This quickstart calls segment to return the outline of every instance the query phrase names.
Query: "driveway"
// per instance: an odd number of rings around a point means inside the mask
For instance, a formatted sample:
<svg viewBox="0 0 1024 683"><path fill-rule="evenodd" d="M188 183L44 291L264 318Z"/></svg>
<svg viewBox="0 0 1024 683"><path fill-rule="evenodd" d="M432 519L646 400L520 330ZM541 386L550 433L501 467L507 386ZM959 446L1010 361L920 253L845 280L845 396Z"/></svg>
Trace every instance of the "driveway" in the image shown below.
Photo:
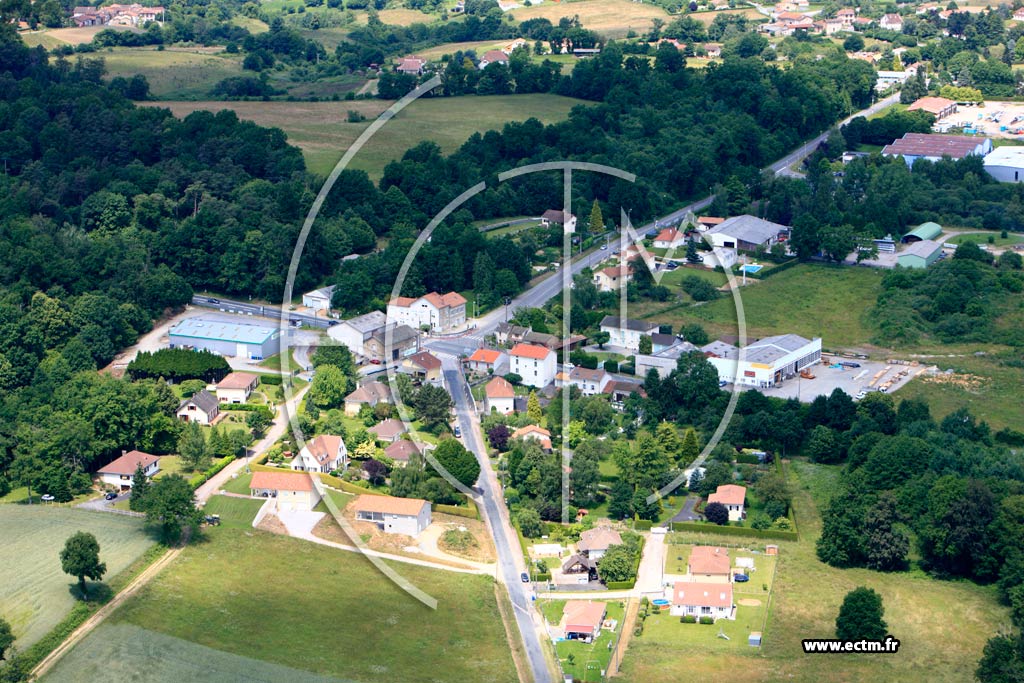
<svg viewBox="0 0 1024 683"><path fill-rule="evenodd" d="M634 590L641 594L658 593L663 592L665 558L667 550L666 534L660 534L651 533L645 535L645 543Z"/></svg>
<svg viewBox="0 0 1024 683"><path fill-rule="evenodd" d="M289 535L299 538L310 540L313 536L313 530L326 513L309 511L284 511L278 510L276 514L288 531Z"/></svg>
<svg viewBox="0 0 1024 683"><path fill-rule="evenodd" d="M701 519L701 516L695 512L695 507L699 500L698 496L688 495L684 502L682 509L670 520L673 522L697 521Z"/></svg>
<svg viewBox="0 0 1024 683"><path fill-rule="evenodd" d="M130 515L133 516L143 514L130 511L117 509L112 506L118 502L130 499L130 492L126 492L118 495L118 497L108 501L102 495L87 501L77 504L75 507L88 510Z"/></svg>

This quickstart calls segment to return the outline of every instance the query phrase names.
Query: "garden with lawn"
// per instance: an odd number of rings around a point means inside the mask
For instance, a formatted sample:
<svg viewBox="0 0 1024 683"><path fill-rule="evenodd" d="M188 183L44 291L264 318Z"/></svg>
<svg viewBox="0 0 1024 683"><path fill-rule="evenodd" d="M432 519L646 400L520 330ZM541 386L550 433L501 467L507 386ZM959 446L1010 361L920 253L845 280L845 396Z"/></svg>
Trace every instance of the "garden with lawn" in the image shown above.
<svg viewBox="0 0 1024 683"><path fill-rule="evenodd" d="M604 681L603 672L607 670L617 640L622 630L626 603L618 601L605 602L607 612L604 620L615 622L615 630L602 629L598 638L591 643L586 643L580 640L558 640L554 642L555 651L564 674L572 677L577 681ZM562 618L566 600L543 600L539 605L548 628L557 627Z"/></svg>

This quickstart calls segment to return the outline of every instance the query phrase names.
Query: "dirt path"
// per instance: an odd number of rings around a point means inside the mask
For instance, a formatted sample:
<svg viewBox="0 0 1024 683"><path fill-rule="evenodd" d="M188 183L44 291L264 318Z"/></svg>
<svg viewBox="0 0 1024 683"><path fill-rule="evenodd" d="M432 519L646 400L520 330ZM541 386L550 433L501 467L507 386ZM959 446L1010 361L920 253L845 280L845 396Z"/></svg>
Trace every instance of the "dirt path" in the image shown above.
<svg viewBox="0 0 1024 683"><path fill-rule="evenodd" d="M126 600L135 594L180 554L182 548L173 548L148 567L133 580L117 595L79 626L59 645L36 666L31 673L32 679L37 679L42 676L66 653L98 626Z"/></svg>
<svg viewBox="0 0 1024 683"><path fill-rule="evenodd" d="M621 635L616 646L616 650L609 663L607 671L607 677L611 677L617 675L621 667L621 664L633 634L633 630L637 619L640 601L636 600L629 600L623 620Z"/></svg>

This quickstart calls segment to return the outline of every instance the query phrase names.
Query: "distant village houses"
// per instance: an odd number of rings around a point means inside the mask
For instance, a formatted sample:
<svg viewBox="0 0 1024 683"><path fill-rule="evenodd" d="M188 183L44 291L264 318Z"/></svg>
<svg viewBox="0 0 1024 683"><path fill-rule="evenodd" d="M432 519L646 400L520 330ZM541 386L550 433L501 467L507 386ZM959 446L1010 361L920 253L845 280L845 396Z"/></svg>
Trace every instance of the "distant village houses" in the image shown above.
<svg viewBox="0 0 1024 683"><path fill-rule="evenodd" d="M79 6L72 9L72 20L76 27L101 26L116 26L139 27L151 22L163 23L167 12L163 6L148 7L133 3L129 5L115 4L102 7Z"/></svg>

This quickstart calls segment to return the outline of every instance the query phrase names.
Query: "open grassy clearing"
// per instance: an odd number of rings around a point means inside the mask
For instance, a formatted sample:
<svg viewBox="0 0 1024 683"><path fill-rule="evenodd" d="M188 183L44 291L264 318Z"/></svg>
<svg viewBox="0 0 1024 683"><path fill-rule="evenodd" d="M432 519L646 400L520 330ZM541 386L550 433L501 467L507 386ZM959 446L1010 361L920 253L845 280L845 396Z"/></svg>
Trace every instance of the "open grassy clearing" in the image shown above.
<svg viewBox="0 0 1024 683"><path fill-rule="evenodd" d="M835 268L813 265L800 265L766 280L752 283L741 289L748 337L752 339L776 334L795 333L809 338L820 336L826 348L868 345L872 333L867 312L875 304L882 276L878 270L865 268ZM681 323L698 322L705 326L712 337L737 333L735 304L731 295L726 296L702 306L677 308L666 314L650 316L653 321L672 324L677 328Z"/></svg>
<svg viewBox="0 0 1024 683"><path fill-rule="evenodd" d="M243 75L241 55L217 54L170 50L158 51L151 48L114 48L95 53L104 58L107 68L107 78L128 77L138 74L144 75L149 83L152 96L158 98L185 99L196 99L209 96L211 90L217 82L229 77Z"/></svg>
<svg viewBox="0 0 1024 683"><path fill-rule="evenodd" d="M49 49L69 45L75 46L91 42L98 33L107 29L119 31L130 31L138 33L142 31L132 27L110 26L93 26L93 27L45 29L20 34L26 45L33 47L40 45Z"/></svg>
<svg viewBox="0 0 1024 683"><path fill-rule="evenodd" d="M423 140L433 140L446 154L455 151L472 133L501 128L506 122L534 117L547 124L563 120L574 106L585 103L579 100L548 94L422 99L413 103L379 131L352 161L350 167L367 171L372 178L378 179L389 161L401 158L405 151ZM261 125L281 128L288 136L290 142L302 148L310 171L326 176L356 138L392 102L377 100L345 102L154 102L149 104L170 108L178 116L185 116L193 111L231 109L242 119L251 120ZM359 111L368 120L350 124L346 117L349 110Z"/></svg>
<svg viewBox="0 0 1024 683"><path fill-rule="evenodd" d="M208 541L191 547L112 617L112 621L148 629L222 651L328 676L358 681L515 681L516 675L493 589L493 579L396 564L401 575L438 598L438 610L430 610L387 580L359 555L262 532L245 533L223 528L210 530ZM141 669L134 667L136 681Z"/></svg>
<svg viewBox="0 0 1024 683"><path fill-rule="evenodd" d="M469 51L474 51L478 56L482 56L484 52L493 49L499 49L510 42L507 40L485 40L483 41L474 41L447 43L417 51L416 54L428 60L437 60L441 58L445 55L450 55L460 51L464 52Z"/></svg>
<svg viewBox="0 0 1024 683"><path fill-rule="evenodd" d="M992 232L984 232L968 233L952 236L944 241L954 244L961 244L968 241L972 241L980 245L989 246L989 237L993 238L994 242L990 246L1001 247L1017 244L1024 243L1024 235L1017 233L1008 233L1006 238L1001 237L1001 233L997 231Z"/></svg>
<svg viewBox="0 0 1024 683"><path fill-rule="evenodd" d="M0 546L0 614L12 625L19 649L24 649L40 638L61 621L77 600L70 590L77 581L62 572L59 553L68 537L79 530L94 534L100 545L100 559L107 564L107 579L123 570L144 553L153 543L139 519L120 515L40 505L26 506L0 505L0 527L3 531L3 542Z"/></svg>
<svg viewBox="0 0 1024 683"><path fill-rule="evenodd" d="M330 679L304 671L220 651L125 623L102 625L64 657L41 680L50 682L100 680L116 683L141 680L139 672L144 672L144 680L153 683L179 683L183 681L214 680L220 683L234 683L287 681L297 683L322 683Z"/></svg>
<svg viewBox="0 0 1024 683"><path fill-rule="evenodd" d="M379 11L378 16L383 23L388 25L407 26L417 23L428 24L439 20L439 16L422 12L418 10L405 8L396 8L392 9L386 9ZM366 23L364 18L362 23Z"/></svg>
<svg viewBox="0 0 1024 683"><path fill-rule="evenodd" d="M269 31L269 26L259 19L238 14L230 21L233 24L246 29L254 35L257 35Z"/></svg>
<svg viewBox="0 0 1024 683"><path fill-rule="evenodd" d="M743 16L750 20L755 24L764 21L768 21L768 18L753 8L744 8L742 9L737 9L717 11L691 13L690 16L695 19L706 25L710 25L718 15L736 15ZM687 58L687 63L690 64L691 59Z"/></svg>
<svg viewBox="0 0 1024 683"><path fill-rule="evenodd" d="M861 569L839 570L817 561L814 544L822 528L818 510L831 494L838 468L797 462L792 464L794 499L801 536L798 542L782 542L762 650L741 643L730 651L715 651L713 642L680 642L675 629L691 625L678 624L678 618L659 623L664 615L648 619L644 634L632 640L623 667L625 681L726 678L739 682L783 680L812 683L868 681L914 681L960 682L970 680L987 638L1009 625L1008 611L996 603L995 589L964 582L937 581L918 571L888 574ZM830 656L824 668L821 658L803 654L800 642L802 638L833 637L835 616L845 593L861 584L881 592L890 632L901 641L900 653L883 657L850 655ZM707 627L713 640L718 627Z"/></svg>
<svg viewBox="0 0 1024 683"><path fill-rule="evenodd" d="M564 3L547 3L534 7L516 9L506 13L517 24L530 19L545 18L557 25L561 18L577 16L584 27L602 34L610 38L624 38L630 30L641 34L650 30L652 19L659 18L668 23L671 17L664 9L652 4L637 3L626 0L585 0L580 2Z"/></svg>

